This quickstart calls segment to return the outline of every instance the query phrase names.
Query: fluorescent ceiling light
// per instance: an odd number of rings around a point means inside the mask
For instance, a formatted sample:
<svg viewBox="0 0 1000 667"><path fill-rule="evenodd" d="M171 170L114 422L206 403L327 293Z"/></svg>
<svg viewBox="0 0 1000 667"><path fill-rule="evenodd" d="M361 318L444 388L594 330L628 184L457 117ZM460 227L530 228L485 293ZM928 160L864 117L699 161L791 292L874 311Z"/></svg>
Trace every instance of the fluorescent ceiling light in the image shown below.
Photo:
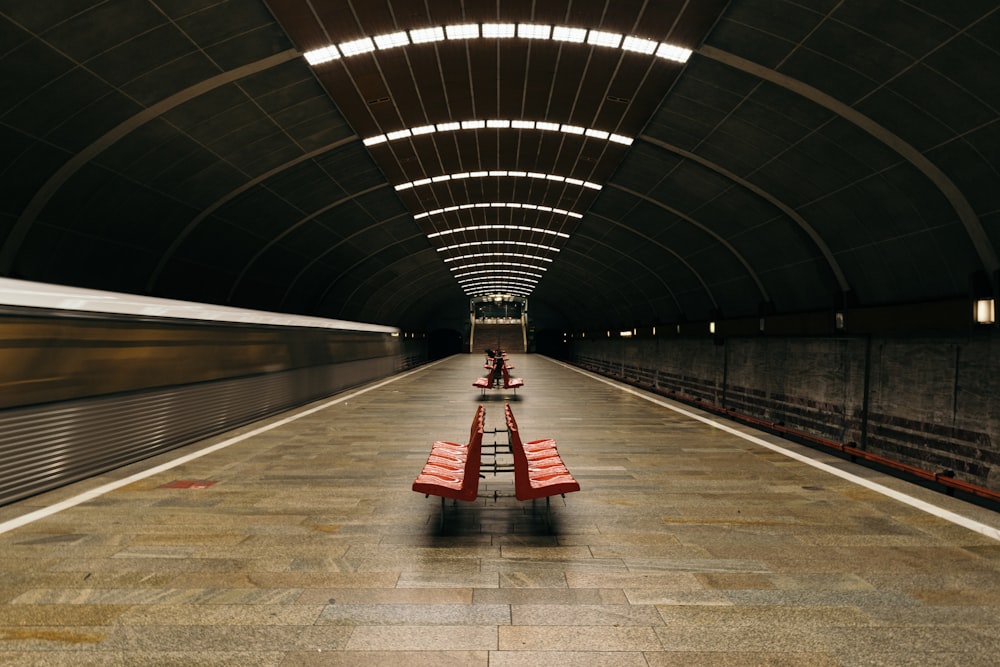
<svg viewBox="0 0 1000 667"><path fill-rule="evenodd" d="M533 233L540 233L547 234L563 238L569 238L568 234L548 229L518 225L480 225L474 226L453 228L433 233L427 235L427 239L453 234L468 232L500 230L507 231L523 231Z"/></svg>
<svg viewBox="0 0 1000 667"><path fill-rule="evenodd" d="M652 40L633 37L625 37L622 46L623 50L636 52L647 55L652 54L657 50L658 43Z"/></svg>
<svg viewBox="0 0 1000 667"><path fill-rule="evenodd" d="M561 125L561 131L565 133L577 135L583 135L585 131L585 128L579 126L567 125L563 124L565 125Z"/></svg>
<svg viewBox="0 0 1000 667"><path fill-rule="evenodd" d="M488 263L477 263L459 266L450 267L450 271L460 271L471 268L494 267L517 267L528 268L544 272L548 270L547 268L534 265L525 264L514 262L492 262Z"/></svg>
<svg viewBox="0 0 1000 667"><path fill-rule="evenodd" d="M517 129L535 129L536 121L516 120L511 120L511 127Z"/></svg>
<svg viewBox="0 0 1000 667"><path fill-rule="evenodd" d="M587 129L585 133L587 137L590 137L604 140L608 140L610 136L609 132L599 130L591 129Z"/></svg>
<svg viewBox="0 0 1000 667"><path fill-rule="evenodd" d="M483 38L510 38L515 36L516 32L516 24L501 24L485 23L481 25Z"/></svg>
<svg viewBox="0 0 1000 667"><path fill-rule="evenodd" d="M303 54L307 61L311 65L315 65L341 58L341 54L333 44L325 47L309 51Z"/></svg>
<svg viewBox="0 0 1000 667"><path fill-rule="evenodd" d="M497 120L486 120L486 126L490 128L511 128L511 120Z"/></svg>
<svg viewBox="0 0 1000 667"><path fill-rule="evenodd" d="M375 45L371 38L365 37L360 39L338 44L340 50L345 57L361 54L375 50Z"/></svg>
<svg viewBox="0 0 1000 667"><path fill-rule="evenodd" d="M404 129L396 131L385 134L388 140L397 140L402 138L406 138L412 136L412 132L408 129Z"/></svg>
<svg viewBox="0 0 1000 667"><path fill-rule="evenodd" d="M525 271L521 271L509 268L502 264L490 265L493 268L461 272L462 267L452 267L451 271L456 271L455 278L462 278L466 276L481 275L506 274L526 276L540 279L544 275L540 273L537 274Z"/></svg>
<svg viewBox="0 0 1000 667"><path fill-rule="evenodd" d="M391 48L405 46L410 44L410 40L405 31L375 36L374 40L379 49L385 50Z"/></svg>
<svg viewBox="0 0 1000 667"><path fill-rule="evenodd" d="M414 44L426 43L438 41L443 41L445 38L445 34L443 28L439 27L434 27L430 28L413 30L410 31L410 38Z"/></svg>
<svg viewBox="0 0 1000 667"><path fill-rule="evenodd" d="M561 126L557 123L545 122L540 121L535 123L535 127L539 130L554 131L559 131Z"/></svg>
<svg viewBox="0 0 1000 667"><path fill-rule="evenodd" d="M463 210L473 208L509 208L539 210L545 212L550 212L578 219L583 218L582 214L558 208L513 202L481 202L483 203L465 204L461 205L457 208ZM421 219L428 216L449 212L450 209L441 208L415 214L413 219ZM430 179L422 179L428 182ZM457 210L452 207L450 210ZM415 185L419 183L415 181Z"/></svg>
<svg viewBox="0 0 1000 667"><path fill-rule="evenodd" d="M363 140L364 145L369 146L378 144L383 143L387 141L386 135L377 135L372 137L369 137Z"/></svg>
<svg viewBox="0 0 1000 667"><path fill-rule="evenodd" d="M448 123L437 124L437 129L439 132L452 131L456 130L461 129L461 124L457 122L450 122Z"/></svg>
<svg viewBox="0 0 1000 667"><path fill-rule="evenodd" d="M584 187L595 190L601 190L602 186L596 183L554 174L535 172L493 170L489 171L465 172L437 176L425 179L400 184L394 187L399 190L415 187L431 182L435 183L450 180L459 180L473 178L498 177L515 177L528 178L558 182L564 182L571 185Z"/></svg>
<svg viewBox="0 0 1000 667"><path fill-rule="evenodd" d="M658 57L685 64L692 54L691 49L634 36L624 37L618 33L563 26L553 26L537 24L485 23L481 24L459 24L411 30L407 33L403 31L363 38L339 44L339 49L333 44L303 53L309 65L316 65L343 57L348 57L374 51L376 47L381 50L405 46L445 40L484 38L511 38L516 36L527 39L550 39L578 44L585 42L590 45L617 48L646 55L654 54Z"/></svg>
<svg viewBox="0 0 1000 667"><path fill-rule="evenodd" d="M587 43L598 46L602 46L616 48L620 45L622 38L621 34L599 31L591 30L588 35Z"/></svg>
<svg viewBox="0 0 1000 667"><path fill-rule="evenodd" d="M659 45L656 56L681 63L686 63L693 52L689 49L684 48L664 43Z"/></svg>
<svg viewBox="0 0 1000 667"><path fill-rule="evenodd" d="M631 138L616 134L610 134L609 140L613 142L625 145L630 145L634 142Z"/></svg>
<svg viewBox="0 0 1000 667"><path fill-rule="evenodd" d="M510 257L535 260L550 263L554 260L545 257L520 253L496 252L490 253L473 253L446 258L442 261L447 262L445 263L467 259L489 257Z"/></svg>
<svg viewBox="0 0 1000 667"><path fill-rule="evenodd" d="M511 246L528 247L550 252L560 252L560 248L527 242L507 240L491 240L489 241L472 241L441 247L436 249L437 252L443 252L455 249L488 245Z"/></svg>
<svg viewBox="0 0 1000 667"><path fill-rule="evenodd" d="M563 41L575 43L581 43L585 41L587 29L574 28L563 26L556 26L553 28L552 39L558 41Z"/></svg>
<svg viewBox="0 0 1000 667"><path fill-rule="evenodd" d="M546 25L541 25L525 24L518 24L518 36L522 38L535 39L549 39L551 34L552 26Z"/></svg>
<svg viewBox="0 0 1000 667"><path fill-rule="evenodd" d="M479 24L463 24L461 25L451 25L445 26L445 29L448 39L470 39L479 37Z"/></svg>
<svg viewBox="0 0 1000 667"><path fill-rule="evenodd" d="M421 135L426 134L433 133L437 131L435 125L427 125L415 127L411 129L413 135Z"/></svg>
<svg viewBox="0 0 1000 667"><path fill-rule="evenodd" d="M486 127L485 121L481 120L475 120L471 121L461 121L461 129L481 129Z"/></svg>

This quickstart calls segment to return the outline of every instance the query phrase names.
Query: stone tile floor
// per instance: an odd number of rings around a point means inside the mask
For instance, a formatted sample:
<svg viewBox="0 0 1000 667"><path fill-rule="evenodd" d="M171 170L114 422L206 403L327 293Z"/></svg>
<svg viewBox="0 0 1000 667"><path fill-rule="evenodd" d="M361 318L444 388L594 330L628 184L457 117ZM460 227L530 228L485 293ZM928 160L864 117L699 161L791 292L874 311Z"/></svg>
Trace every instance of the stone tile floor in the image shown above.
<svg viewBox="0 0 1000 667"><path fill-rule="evenodd" d="M636 393L540 357L515 354L516 374L527 382L517 394L493 392L484 397L469 385L482 369L479 355L453 357L362 393L347 392L320 410L0 535L0 665L219 665L260 666L392 664L510 667L536 665L709 666L748 665L1000 665L1000 541L666 408ZM548 526L544 503L517 502L509 473L486 474L476 503L442 506L409 489L434 440L464 441L477 402L486 404L488 430L503 427L503 400L509 400L526 439L553 437L582 490L553 501ZM729 423L729 427L998 529L996 514ZM274 419L78 484L0 509L0 523L278 420Z"/></svg>

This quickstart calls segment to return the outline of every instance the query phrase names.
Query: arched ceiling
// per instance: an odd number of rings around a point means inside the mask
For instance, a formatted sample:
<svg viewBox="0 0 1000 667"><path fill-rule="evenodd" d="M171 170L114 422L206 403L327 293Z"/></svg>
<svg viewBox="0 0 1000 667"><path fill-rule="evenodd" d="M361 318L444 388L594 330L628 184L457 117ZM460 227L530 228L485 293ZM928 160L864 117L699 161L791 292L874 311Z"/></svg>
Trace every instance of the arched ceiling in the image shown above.
<svg viewBox="0 0 1000 667"><path fill-rule="evenodd" d="M822 311L842 306L874 307L968 298L972 289L996 293L1000 237L1000 11L995 0L731 0L505 0L496 2L355 0L0 0L0 173L0 276L417 328L465 317L469 296L497 289L529 296L558 327L582 329Z"/></svg>

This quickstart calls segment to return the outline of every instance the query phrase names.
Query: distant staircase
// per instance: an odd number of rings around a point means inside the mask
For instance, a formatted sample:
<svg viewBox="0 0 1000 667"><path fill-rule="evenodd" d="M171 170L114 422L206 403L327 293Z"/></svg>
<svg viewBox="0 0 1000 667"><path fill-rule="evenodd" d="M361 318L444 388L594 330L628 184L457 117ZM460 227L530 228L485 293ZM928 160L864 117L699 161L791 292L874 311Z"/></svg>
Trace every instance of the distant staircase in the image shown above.
<svg viewBox="0 0 1000 667"><path fill-rule="evenodd" d="M524 353L526 349L526 333L524 323L521 319L512 320L479 320L473 321L470 351L474 353L483 351L487 349L500 349L510 353Z"/></svg>

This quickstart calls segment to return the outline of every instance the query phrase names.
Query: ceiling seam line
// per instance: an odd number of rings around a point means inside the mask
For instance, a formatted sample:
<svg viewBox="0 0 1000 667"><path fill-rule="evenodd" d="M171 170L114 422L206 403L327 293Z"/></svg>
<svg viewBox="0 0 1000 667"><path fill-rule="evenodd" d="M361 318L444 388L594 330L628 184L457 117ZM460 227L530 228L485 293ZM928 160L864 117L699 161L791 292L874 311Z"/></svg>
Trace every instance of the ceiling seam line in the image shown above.
<svg viewBox="0 0 1000 667"><path fill-rule="evenodd" d="M637 137L648 143L692 161L728 179L762 198L780 210L793 220L807 235L814 243L826 261L842 292L850 291L850 285L832 252L817 231L799 214L792 208L758 186L725 169L717 164L709 161L695 154L644 134Z"/></svg>
<svg viewBox="0 0 1000 667"><path fill-rule="evenodd" d="M649 196L613 183L607 186L611 187L648 202L680 218L704 232L713 238L730 252L741 264L755 283L765 303L770 302L770 298L766 289L762 282L747 260L725 239L704 225L682 212L672 208L661 202Z"/></svg>
<svg viewBox="0 0 1000 667"><path fill-rule="evenodd" d="M801 81L712 46L702 45L696 53L779 86L829 110L851 123L906 159L935 185L952 206L963 225L986 271L991 275L996 275L1000 270L1000 261L978 216L959 188L939 167L913 146L869 117L831 96Z"/></svg>
<svg viewBox="0 0 1000 667"><path fill-rule="evenodd" d="M301 55L296 49L290 49L204 80L170 96L134 115L108 132L72 157L59 168L34 195L13 226L0 251L0 274L5 275L10 273L19 250L36 218L62 186L88 163L128 134L165 113L201 95L248 76L295 59Z"/></svg>
<svg viewBox="0 0 1000 667"><path fill-rule="evenodd" d="M223 206L245 192L287 169L341 147L358 139L355 134L300 156L268 171L248 181L241 186L231 191L204 209L193 219L188 224L174 240L161 259L148 281L146 287L147 293L152 293L164 269L185 239L207 218Z"/></svg>

